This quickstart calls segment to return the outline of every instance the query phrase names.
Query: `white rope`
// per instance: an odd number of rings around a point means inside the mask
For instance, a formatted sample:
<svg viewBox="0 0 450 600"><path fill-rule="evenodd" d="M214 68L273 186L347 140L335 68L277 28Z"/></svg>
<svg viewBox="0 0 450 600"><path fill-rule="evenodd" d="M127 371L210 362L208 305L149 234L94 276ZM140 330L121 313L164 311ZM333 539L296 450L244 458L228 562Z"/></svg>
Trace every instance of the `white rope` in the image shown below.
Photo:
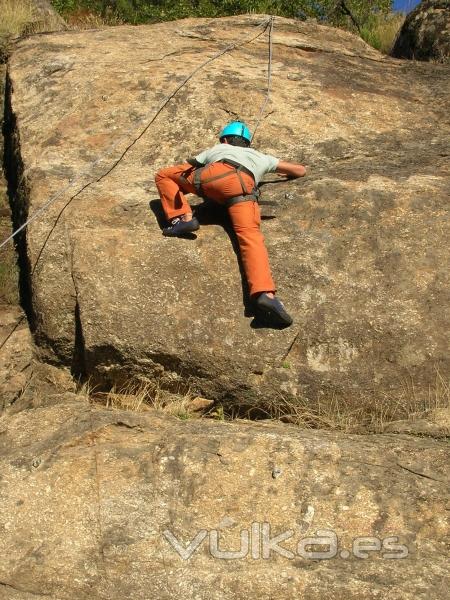
<svg viewBox="0 0 450 600"><path fill-rule="evenodd" d="M255 125L251 140L253 142L254 137L263 117L264 112L267 105L270 99L271 88L272 66L272 57L273 53L272 46L272 36L274 24L274 15L270 19L268 27L269 27L269 47L268 68L267 85L267 89L266 96L262 104L256 125Z"/></svg>
<svg viewBox="0 0 450 600"><path fill-rule="evenodd" d="M187 83L192 78L207 65L228 52L236 48L251 42L259 37L269 28L269 57L268 80L268 88L266 97L261 108L259 119L255 128L252 139L261 120L264 109L268 101L270 93L271 68L272 52L272 33L274 16L263 22L256 27L264 29L255 36L250 36L241 42L236 42L229 45L205 61L196 68L166 97L162 101L151 119L140 133L124 151L108 170L97 179L88 183L77 192L74 197L91 184L98 182L109 174L117 165L122 160L126 154L145 133L161 112L169 102ZM101 155L83 171L73 179L69 180L68 184L61 189L52 196L38 209L28 219L0 244L0 250L4 246L40 216L52 204L71 188L74 184L78 182L105 158L111 154L129 135L135 128L133 128L123 135L115 142ZM140 120L140 124L146 120L147 116Z"/></svg>

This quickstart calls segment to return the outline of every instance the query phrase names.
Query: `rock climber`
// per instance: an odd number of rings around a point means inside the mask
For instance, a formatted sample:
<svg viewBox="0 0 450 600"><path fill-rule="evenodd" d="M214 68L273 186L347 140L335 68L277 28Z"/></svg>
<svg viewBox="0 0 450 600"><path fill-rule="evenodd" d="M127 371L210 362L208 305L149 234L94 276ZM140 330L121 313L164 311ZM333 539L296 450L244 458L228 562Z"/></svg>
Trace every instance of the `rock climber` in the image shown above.
<svg viewBox="0 0 450 600"><path fill-rule="evenodd" d="M260 228L260 211L258 203L259 190L258 185L265 173L276 172L291 178L303 177L306 173L305 167L300 164L280 160L270 155L264 154L250 147L252 136L245 123L235 121L226 125L221 132L219 138L220 143L202 152L185 163L159 170L154 178L159 192L164 213L169 223L162 233L166 236L181 237L198 230L200 225L185 197L185 193L192 193L226 207L239 244L242 262L249 288L250 296L255 303L255 307L262 317L272 325L284 327L291 325L293 321L280 300L275 296L276 288L271 273L267 251Z"/></svg>

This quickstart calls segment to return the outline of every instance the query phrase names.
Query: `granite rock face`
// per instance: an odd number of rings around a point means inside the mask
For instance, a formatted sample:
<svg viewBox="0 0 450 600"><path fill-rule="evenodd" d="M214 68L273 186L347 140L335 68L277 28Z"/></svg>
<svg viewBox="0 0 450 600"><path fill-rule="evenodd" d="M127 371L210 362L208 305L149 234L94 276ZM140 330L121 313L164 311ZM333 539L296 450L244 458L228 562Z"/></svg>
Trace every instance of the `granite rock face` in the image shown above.
<svg viewBox="0 0 450 600"><path fill-rule="evenodd" d="M152 119L165 96L173 91L191 71L224 46L257 34L263 15L212 20L189 20L145 26L43 35L22 41L10 60L7 84L7 159L10 188L15 197L15 221L17 225L77 177L75 183L32 225L21 242L22 287L39 352L106 386L135 375L158 376L167 388L189 386L205 398L258 407L275 398L373 396L398 395L412 382L418 398L427 396L438 369L443 377L448 376L449 318L448 309L449 69L446 65L407 63L384 57L347 32L279 18L275 19L272 96L254 145L265 152L309 166L306 179L264 184L263 195L277 206L268 208L262 225L280 295L295 319L295 326L282 331L253 327L227 222L222 215L199 209L202 227L193 240L162 238L159 221L160 211L153 179L157 168L179 162L217 141L217 133L226 121L240 117L253 127L267 88L267 34L224 55L196 74L175 96L111 171L113 164ZM115 143L114 151L90 168Z"/></svg>
<svg viewBox="0 0 450 600"><path fill-rule="evenodd" d="M303 599L332 598L338 600L400 598L407 600L442 600L448 590L448 445L443 441L391 435L351 436L336 433L301 431L291 426L195 421L182 422L157 412L141 414L96 408L68 391L56 404L46 403L13 414L9 412L0 419L1 512L0 517L0 599L27 600L42 596L53 600L137 600L191 598L210 600L253 598Z"/></svg>
<svg viewBox="0 0 450 600"><path fill-rule="evenodd" d="M400 31L392 50L392 56L399 58L422 60L436 60L445 61L450 59L450 0L423 0L407 17Z"/></svg>

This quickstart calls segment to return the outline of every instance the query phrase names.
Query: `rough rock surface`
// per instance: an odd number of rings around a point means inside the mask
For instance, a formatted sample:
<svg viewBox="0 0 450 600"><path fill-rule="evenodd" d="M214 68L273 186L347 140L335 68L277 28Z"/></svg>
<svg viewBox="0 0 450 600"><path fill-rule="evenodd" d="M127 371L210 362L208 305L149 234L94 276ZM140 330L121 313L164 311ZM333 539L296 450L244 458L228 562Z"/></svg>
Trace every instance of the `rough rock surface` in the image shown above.
<svg viewBox="0 0 450 600"><path fill-rule="evenodd" d="M450 0L423 0L407 17L400 31L392 50L392 57L421 60L450 60Z"/></svg>
<svg viewBox="0 0 450 600"><path fill-rule="evenodd" d="M269 599L363 599L442 600L448 591L448 473L449 447L442 441L387 435L365 437L307 431L270 424L235 424L199 421L182 422L156 412L141 414L97 408L68 393L59 402L5 415L0 420L1 509L0 518L0 599L30 600L39 596L55 600L136 600L192 598L212 600L252 598ZM239 538L251 529L250 554L240 558L220 558L213 543L217 534L219 552L245 550ZM185 549L197 534L205 537L191 557L183 560L169 541L171 533ZM272 538L285 533L279 540L284 556L270 549L262 534ZM316 544L319 530L327 530L320 545L296 544L309 537ZM377 537L381 543L366 540L352 543L361 536ZM358 557L363 547L372 546L366 558ZM328 553L329 558L311 556L311 551ZM337 549L332 546L333 536L337 535Z"/></svg>
<svg viewBox="0 0 450 600"><path fill-rule="evenodd" d="M31 334L24 314L19 308L0 304L0 412L7 406L17 400L23 391L30 376L30 370L33 357L33 348Z"/></svg>
<svg viewBox="0 0 450 600"><path fill-rule="evenodd" d="M31 334L24 313L17 306L0 305L0 413L6 410L10 414L29 408L33 408L59 402L66 392L75 393L76 385L68 370L43 363L39 359L39 353L33 343Z"/></svg>
<svg viewBox="0 0 450 600"><path fill-rule="evenodd" d="M25 286L30 285L29 313L40 349L73 369L108 383L134 373L159 374L166 387L188 385L204 397L251 405L304 395L313 402L319 393L333 396L397 396L412 379L417 396L427 395L437 367L445 378L448 372L449 322L448 307L449 69L446 65L414 64L386 58L347 32L277 18L275 22L272 97L254 144L263 151L310 166L307 179L264 185L264 197L276 201L275 217L262 221L279 293L296 319L294 327L281 331L251 327L236 258L223 217L202 212L203 226L195 240L167 239L161 236L153 177L157 168L180 161L214 142L223 123L238 116L253 125L266 90L267 40L264 36L213 61L182 88L113 170L101 178L154 114L163 99L198 65L228 44L257 34L256 26L265 17L251 16L212 20L190 20L146 26L44 35L22 41L9 62L7 115L9 182L16 195L16 224L83 172L82 178L33 225L20 245ZM90 164L119 139L114 153L87 173Z"/></svg>
<svg viewBox="0 0 450 600"><path fill-rule="evenodd" d="M413 435L434 437L435 438L450 438L450 408L442 408L431 411L426 418L417 419L413 418L405 420L390 422L383 428L383 432L392 433L403 433Z"/></svg>

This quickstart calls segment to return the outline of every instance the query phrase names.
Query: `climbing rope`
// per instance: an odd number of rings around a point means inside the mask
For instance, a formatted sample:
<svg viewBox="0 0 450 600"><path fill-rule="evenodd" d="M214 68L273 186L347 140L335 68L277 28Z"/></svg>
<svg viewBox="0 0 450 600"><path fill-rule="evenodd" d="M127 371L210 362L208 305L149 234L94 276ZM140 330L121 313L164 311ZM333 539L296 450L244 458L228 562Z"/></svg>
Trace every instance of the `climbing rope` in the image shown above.
<svg viewBox="0 0 450 600"><path fill-rule="evenodd" d="M271 88L272 66L272 57L273 53L272 46L272 38L274 22L274 16L272 16L269 21L268 25L269 31L269 42L268 65L267 88L266 95L259 112L258 119L254 128L251 140L253 142L254 137L263 117L264 112L267 105L270 99Z"/></svg>
<svg viewBox="0 0 450 600"><path fill-rule="evenodd" d="M129 151L146 132L172 98L201 70L206 66L221 56L234 49L252 42L261 36L269 29L269 53L268 76L268 84L266 96L261 107L257 123L254 129L252 140L262 119L264 110L270 97L271 74L272 62L272 35L274 18L272 15L269 19L256 26L263 29L256 35L250 36L243 41L233 43L227 46L202 63L191 72L169 95L164 98L150 120L135 139L128 145L111 167L98 178L89 182L80 189L73 197L77 196L85 189L91 185L100 181L112 172ZM129 138L130 134L136 128L134 127L116 141L101 155L76 177L69 180L68 184L61 189L52 196L19 227L8 237L0 244L0 249L3 247L48 209L55 201L61 197L76 183L91 172L101 161L112 153L124 140ZM140 120L140 123L146 122L147 116Z"/></svg>

